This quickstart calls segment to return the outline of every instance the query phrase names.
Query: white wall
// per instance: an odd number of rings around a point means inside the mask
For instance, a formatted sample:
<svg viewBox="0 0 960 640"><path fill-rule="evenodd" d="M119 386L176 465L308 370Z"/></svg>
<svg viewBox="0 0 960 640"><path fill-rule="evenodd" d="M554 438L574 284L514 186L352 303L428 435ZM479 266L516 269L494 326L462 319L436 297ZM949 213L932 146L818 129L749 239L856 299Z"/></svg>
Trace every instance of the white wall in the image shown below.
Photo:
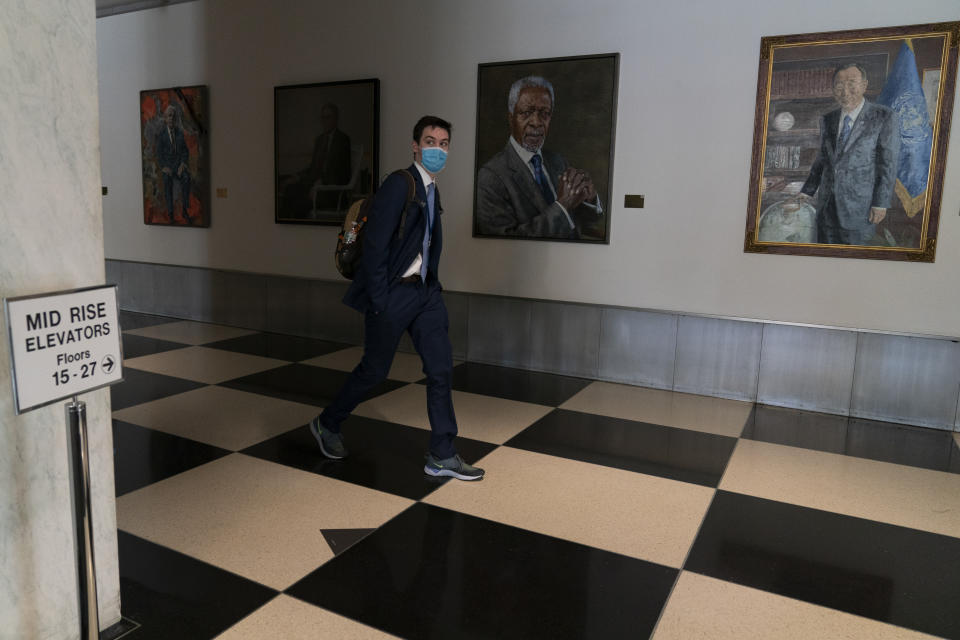
<svg viewBox="0 0 960 640"><path fill-rule="evenodd" d="M320 2L313 0L204 0L98 20L103 179L111 193L104 199L105 257L333 279L334 228L273 224L273 86L375 77L381 78L381 172L410 162L410 127L423 112L437 114L454 122L452 155L441 181L446 212L443 281L447 289L814 324L960 336L960 307L954 284L960 269L960 155L959 127L954 127L947 163L936 264L743 254L759 45L762 36L911 24L959 19L957 0L808 0L804 2L736 0L682 0L670 3L629 0L493 0L482 2L439 0ZM609 52L621 53L610 246L471 238L477 63ZM210 86L212 186L229 188L229 199L212 199L212 228L205 230L145 226L142 222L138 105L139 90L204 83ZM645 209L622 209L627 192L646 195Z"/></svg>
<svg viewBox="0 0 960 640"><path fill-rule="evenodd" d="M0 297L16 297L104 283L103 226L99 191L97 78L94 5L91 0L32 0L28 2L4 3L0 23L0 220ZM73 510L64 401L15 416L10 371L10 358L5 319L0 315L0 603L0 640L79 638L80 634ZM105 389L79 396L87 405L93 522L101 627L106 627L120 620L120 596L109 392Z"/></svg>

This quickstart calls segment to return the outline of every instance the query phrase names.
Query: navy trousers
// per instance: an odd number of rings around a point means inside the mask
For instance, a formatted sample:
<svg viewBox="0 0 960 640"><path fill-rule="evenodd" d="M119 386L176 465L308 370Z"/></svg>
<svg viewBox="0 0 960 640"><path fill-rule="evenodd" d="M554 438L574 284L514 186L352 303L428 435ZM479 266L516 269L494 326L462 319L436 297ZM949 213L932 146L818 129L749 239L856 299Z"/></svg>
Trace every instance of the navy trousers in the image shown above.
<svg viewBox="0 0 960 640"><path fill-rule="evenodd" d="M820 212L816 219L817 231L817 243L825 244L868 245L875 234L875 225L870 225L862 230L843 229L838 218L835 198L831 195L829 200Z"/></svg>
<svg viewBox="0 0 960 640"><path fill-rule="evenodd" d="M320 415L321 423L332 432L339 432L341 424L364 398L369 391L385 379L389 371L398 345L404 331L408 331L423 362L423 371L426 376L426 401L431 428L430 452L439 459L448 458L456 454L453 442L458 432L451 395L452 361L452 350L448 334L449 326L448 314L438 284L432 283L425 285L421 283L397 283L390 289L385 309L379 314L365 313L364 353L361 361L335 399Z"/></svg>
<svg viewBox="0 0 960 640"><path fill-rule="evenodd" d="M175 167L172 175L163 174L164 189L167 208L170 222L174 222L174 211L175 207L174 194L174 186L176 182L180 186L182 210L184 219L189 222L190 190L190 172L185 169L182 175L177 177Z"/></svg>

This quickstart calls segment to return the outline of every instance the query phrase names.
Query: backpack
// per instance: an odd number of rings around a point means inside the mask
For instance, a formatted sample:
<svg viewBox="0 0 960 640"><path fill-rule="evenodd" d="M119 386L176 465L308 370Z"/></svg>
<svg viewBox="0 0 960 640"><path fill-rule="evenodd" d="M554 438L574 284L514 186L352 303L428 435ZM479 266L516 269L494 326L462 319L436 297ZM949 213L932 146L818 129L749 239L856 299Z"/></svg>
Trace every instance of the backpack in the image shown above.
<svg viewBox="0 0 960 640"><path fill-rule="evenodd" d="M362 250L363 232L372 208L373 195L355 201L349 208L340 231L334 257L337 270L344 277L352 280L360 266L360 258ZM413 177L407 170L397 170L390 175L401 174L406 178L408 187L407 200L402 211L396 239L402 240L407 212L410 204L415 201L415 182Z"/></svg>

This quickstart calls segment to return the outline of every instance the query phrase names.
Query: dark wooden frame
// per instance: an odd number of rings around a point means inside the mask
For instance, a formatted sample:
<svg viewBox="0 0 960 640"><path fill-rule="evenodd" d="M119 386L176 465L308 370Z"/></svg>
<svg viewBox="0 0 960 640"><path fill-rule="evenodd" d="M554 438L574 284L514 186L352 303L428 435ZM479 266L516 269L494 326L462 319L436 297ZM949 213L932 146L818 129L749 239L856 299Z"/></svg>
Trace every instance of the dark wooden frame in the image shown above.
<svg viewBox="0 0 960 640"><path fill-rule="evenodd" d="M960 40L960 22L944 22L909 26L765 37L761 40L747 218L744 252L821 256L926 262L934 262L941 201L957 71L958 47ZM941 78L936 121L933 125L933 143L922 226L917 247L894 247L811 244L760 241L757 237L764 189L765 154L767 149L774 56L778 49L806 46L834 45L942 37Z"/></svg>
<svg viewBox="0 0 960 640"><path fill-rule="evenodd" d="M487 63L478 64L475 170L479 169L495 153L502 149L510 134L507 125L507 94L513 81L529 75L542 75L554 84L556 93L555 119L548 133L547 149L560 149L573 167L588 169L591 165L601 167L602 171L589 171L596 185L603 209L603 236L595 239L568 239L549 237L520 236L480 233L477 226L477 179L474 183L473 237L599 244L610 244L610 219L613 208L612 187L619 79L619 53L602 54ZM609 95L602 97L609 110L597 109L596 101L581 100L577 103L575 95L587 93L599 74L609 74ZM488 73L509 71L511 80L502 88L503 81L496 82L497 90L485 84ZM596 62L593 73L572 74L572 65ZM609 128L598 135L584 133L599 118ZM602 150L590 152L588 139L602 141Z"/></svg>
<svg viewBox="0 0 960 640"><path fill-rule="evenodd" d="M341 225L351 202L374 193L379 183L380 90L378 78L355 80L278 86L274 87L274 134L275 222L283 224ZM350 188L339 188L335 185L325 185L326 190L337 194L337 203L333 209L319 209L315 197L312 210L303 217L288 214L292 210L284 206L283 198L287 184L297 172L291 173L286 170L295 157L305 157L307 166L311 164L312 151L308 151L321 133L317 120L322 105L329 102L336 104L340 112L338 127L351 138L351 179L353 183ZM361 158L354 157L358 143L363 145ZM370 94L359 98L358 93Z"/></svg>

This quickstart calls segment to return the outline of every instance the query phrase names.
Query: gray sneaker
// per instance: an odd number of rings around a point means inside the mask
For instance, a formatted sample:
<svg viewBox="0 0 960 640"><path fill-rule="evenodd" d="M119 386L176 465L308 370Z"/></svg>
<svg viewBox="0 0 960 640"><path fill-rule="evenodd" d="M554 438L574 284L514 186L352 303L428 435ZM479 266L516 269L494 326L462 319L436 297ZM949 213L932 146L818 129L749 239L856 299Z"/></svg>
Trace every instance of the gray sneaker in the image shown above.
<svg viewBox="0 0 960 640"><path fill-rule="evenodd" d="M342 434L332 432L324 427L321 423L319 415L310 421L309 427L310 431L317 441L324 456L328 458L337 460L345 458L348 454L343 442Z"/></svg>
<svg viewBox="0 0 960 640"><path fill-rule="evenodd" d="M457 479L466 481L481 480L484 476L484 470L473 466L467 463L458 455L444 459L438 459L432 454L427 454L424 472L428 475L434 477L452 477Z"/></svg>

